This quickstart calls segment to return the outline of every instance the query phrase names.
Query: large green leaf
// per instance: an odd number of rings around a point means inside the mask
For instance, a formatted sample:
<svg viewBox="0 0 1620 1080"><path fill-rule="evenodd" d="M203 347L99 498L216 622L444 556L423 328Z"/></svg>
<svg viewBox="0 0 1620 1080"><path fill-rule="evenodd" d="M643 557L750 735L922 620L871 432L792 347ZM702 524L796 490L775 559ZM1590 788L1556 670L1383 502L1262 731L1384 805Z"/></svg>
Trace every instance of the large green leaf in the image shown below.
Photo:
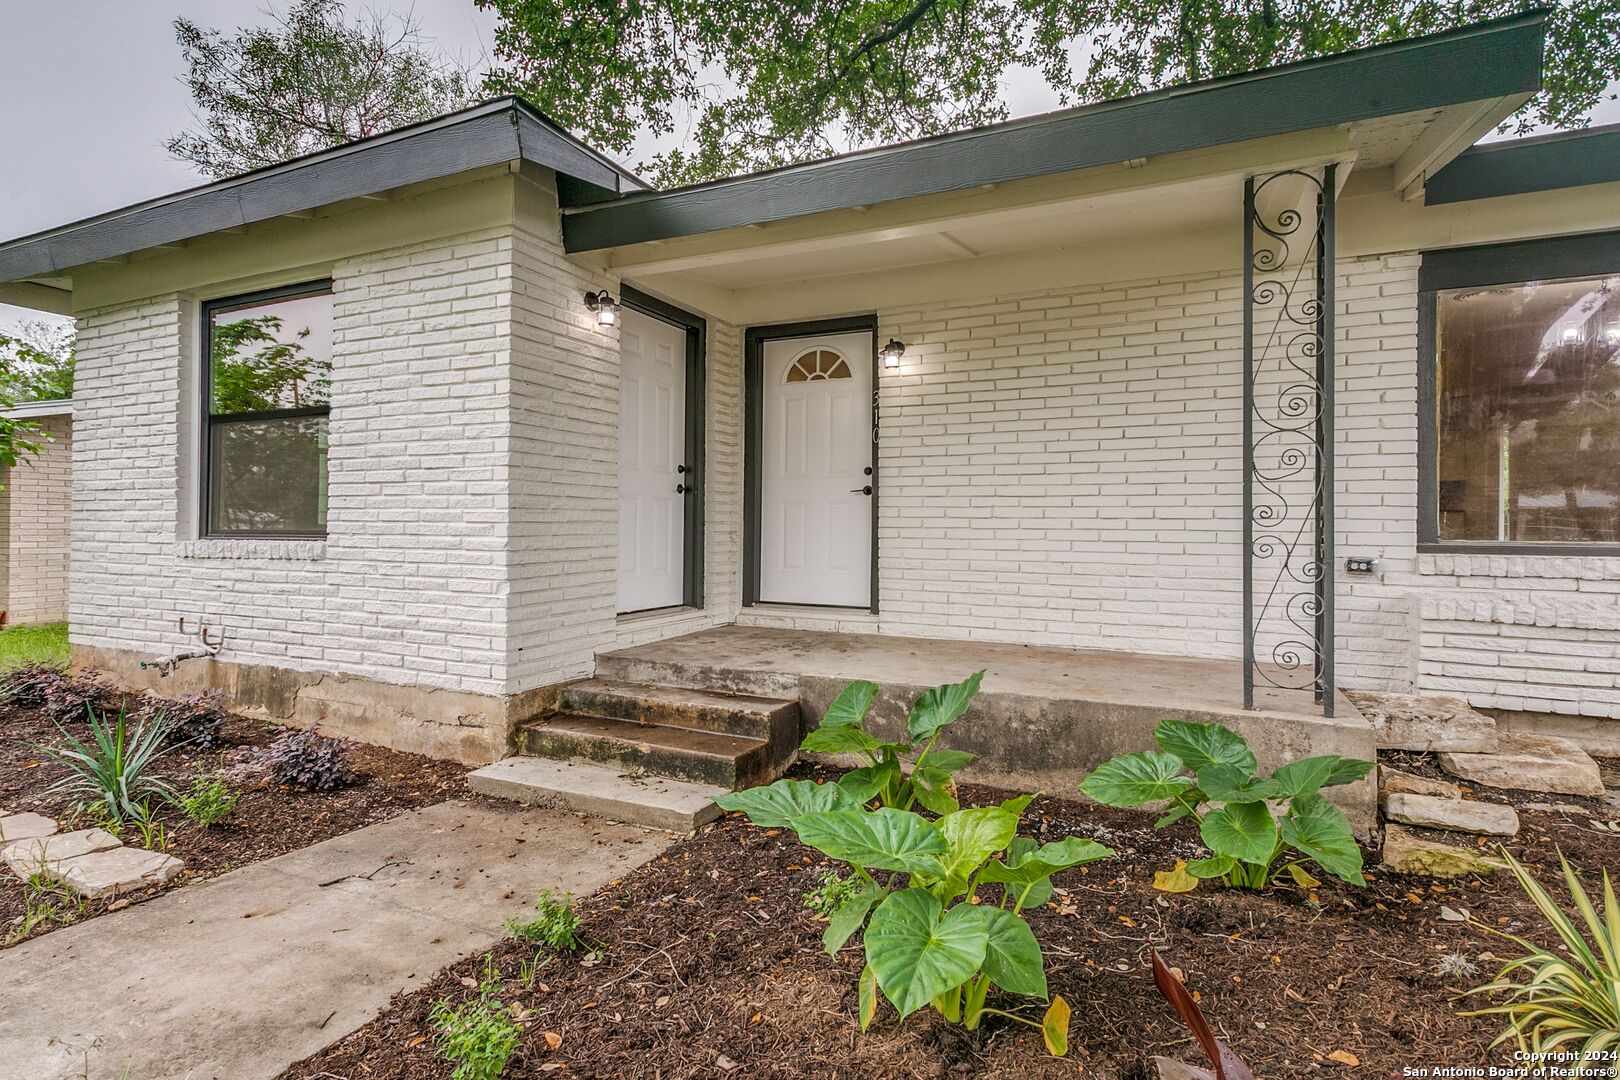
<svg viewBox="0 0 1620 1080"><path fill-rule="evenodd" d="M1262 803L1234 803L1222 807L1206 815L1201 824L1200 833L1204 843L1218 855L1227 855L1246 863L1268 863L1275 850L1278 831L1269 809Z"/></svg>
<svg viewBox="0 0 1620 1080"><path fill-rule="evenodd" d="M1233 868L1236 864L1236 860L1228 855L1216 855L1208 859L1191 860L1186 867L1188 873L1199 879L1209 879L1221 877Z"/></svg>
<svg viewBox="0 0 1620 1080"><path fill-rule="evenodd" d="M918 803L937 815L951 814L959 809L959 803L950 792L951 778L949 773L934 770L926 764L912 771L911 780L913 792Z"/></svg>
<svg viewBox="0 0 1620 1080"><path fill-rule="evenodd" d="M1162 749L1179 757L1196 774L1215 764L1235 765L1249 773L1255 772L1257 761L1252 751L1240 736L1224 726L1214 723L1194 723L1166 717L1158 724L1154 738Z"/></svg>
<svg viewBox="0 0 1620 1080"><path fill-rule="evenodd" d="M984 971L996 985L1007 991L1045 999L1048 993L1041 950L1030 927L1023 919L1009 910L984 905L977 908L986 920L987 932L987 946L983 966Z"/></svg>
<svg viewBox="0 0 1620 1080"><path fill-rule="evenodd" d="M933 825L915 813L886 808L877 810L839 810L804 815L794 819L793 825L802 842L833 858L866 868L891 870L937 878L945 876L941 858L949 850L945 838Z"/></svg>
<svg viewBox="0 0 1620 1080"><path fill-rule="evenodd" d="M1228 803L1259 802L1282 797L1282 789L1274 780L1261 778L1235 765L1225 764L1213 764L1199 770L1197 776L1198 786L1209 800Z"/></svg>
<svg viewBox="0 0 1620 1080"><path fill-rule="evenodd" d="M966 877L993 853L1006 847L1016 833L1018 818L997 806L954 811L939 818L934 824L950 847L945 861L948 874Z"/></svg>
<svg viewBox="0 0 1620 1080"><path fill-rule="evenodd" d="M1099 803L1119 807L1127 807L1171 799L1193 786L1193 780L1182 775L1183 761L1174 754L1155 751L1148 751L1116 757L1102 764L1085 778L1078 786L1082 792Z"/></svg>
<svg viewBox="0 0 1620 1080"><path fill-rule="evenodd" d="M1323 786L1332 774L1335 764L1341 760L1336 754L1301 759L1275 770L1272 777L1279 791L1278 798L1290 798L1315 792Z"/></svg>
<svg viewBox="0 0 1620 1080"><path fill-rule="evenodd" d="M1037 796L1033 794L1025 794L1003 801L1000 805L1001 809L1013 814L1017 818L1021 818L1029 805Z"/></svg>
<svg viewBox="0 0 1620 1080"><path fill-rule="evenodd" d="M1327 787L1342 785L1354 782L1363 778L1371 771L1375 764L1373 760L1344 758L1340 757L1336 763L1330 775L1322 786Z"/></svg>
<svg viewBox="0 0 1620 1080"><path fill-rule="evenodd" d="M979 874L979 882L1005 884L1015 896L1021 894L1025 886L1033 886L1025 901L1026 906L1035 907L1045 903L1050 894L1050 876L1057 872L1113 855L1112 850L1089 839L1070 837L1061 841L1046 844L1032 850L1033 844L1025 838L1017 838L1008 846L1007 860L991 860Z"/></svg>
<svg viewBox="0 0 1620 1080"><path fill-rule="evenodd" d="M858 726L842 726L820 727L808 733L801 744L801 749L808 752L827 753L872 753L887 745Z"/></svg>
<svg viewBox="0 0 1620 1080"><path fill-rule="evenodd" d="M976 695L985 672L981 670L960 683L941 685L923 693L913 705L908 718L908 730L913 742L922 742L965 713L972 699Z"/></svg>
<svg viewBox="0 0 1620 1080"><path fill-rule="evenodd" d="M844 774L837 782L838 787L856 801L863 804L869 801L899 776L900 770L897 761L886 758L878 764L853 770Z"/></svg>
<svg viewBox="0 0 1620 1080"><path fill-rule="evenodd" d="M889 891L874 882L865 884L860 890L848 897L842 905L830 916L828 926L823 935L824 948L829 956L835 955L861 926L870 910Z"/></svg>
<svg viewBox="0 0 1620 1080"><path fill-rule="evenodd" d="M765 828L793 826L793 819L805 814L858 807L859 803L834 784L819 784L808 781L784 779L765 787L757 787L729 793L714 800L724 810L744 812L754 825Z"/></svg>
<svg viewBox="0 0 1620 1080"><path fill-rule="evenodd" d="M1350 824L1342 811L1317 795L1307 795L1295 799L1281 823L1281 835L1285 844L1311 859L1325 870L1353 885L1364 886L1362 853L1355 841Z"/></svg>
<svg viewBox="0 0 1620 1080"><path fill-rule="evenodd" d="M988 944L987 922L973 905L959 904L941 917L941 902L922 889L905 889L888 896L873 914L865 934L865 955L883 993L903 1018L947 991L961 985L983 966Z"/></svg>
<svg viewBox="0 0 1620 1080"><path fill-rule="evenodd" d="M847 726L857 726L862 724L879 689L876 684L868 681L859 680L849 684L837 695L824 712L819 727L824 728Z"/></svg>
<svg viewBox="0 0 1620 1080"><path fill-rule="evenodd" d="M919 760L926 767L940 772L953 773L965 767L975 759L976 755L965 751L945 749L947 750L932 750Z"/></svg>

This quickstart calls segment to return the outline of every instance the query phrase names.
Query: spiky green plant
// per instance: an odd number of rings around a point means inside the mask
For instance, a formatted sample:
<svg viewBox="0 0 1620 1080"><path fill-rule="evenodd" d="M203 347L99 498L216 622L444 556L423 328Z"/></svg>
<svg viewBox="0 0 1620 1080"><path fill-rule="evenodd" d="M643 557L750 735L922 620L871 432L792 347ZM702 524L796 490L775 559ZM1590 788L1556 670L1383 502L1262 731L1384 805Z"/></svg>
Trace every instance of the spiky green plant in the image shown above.
<svg viewBox="0 0 1620 1080"><path fill-rule="evenodd" d="M69 774L47 788L46 794L67 793L79 796L80 809L97 807L104 819L117 826L149 816L142 808L143 802L155 798L172 803L177 795L171 783L152 769L156 761L174 748L163 746L167 731L164 721L155 719L129 726L122 709L111 724L104 715L90 709L91 742L84 742L58 725L63 742L57 747L40 747L41 752L69 769Z"/></svg>
<svg viewBox="0 0 1620 1080"><path fill-rule="evenodd" d="M1571 917L1505 848L1502 854L1518 883L1558 938L1565 956L1543 948L1523 938L1485 926L1481 927L1523 947L1527 953L1504 966L1492 983L1468 991L1468 995L1506 995L1500 1003L1463 1014L1506 1017L1509 1026L1491 1043L1494 1048L1513 1038L1521 1051L1534 1056L1524 1060L1549 1060L1541 1055L1559 1051L1573 1056L1559 1061L1560 1067L1593 1066L1612 1068L1620 1042L1620 907L1607 870L1602 875L1603 914L1599 914L1570 865L1560 852L1563 877L1580 920ZM1529 974L1528 981L1520 981L1519 974Z"/></svg>

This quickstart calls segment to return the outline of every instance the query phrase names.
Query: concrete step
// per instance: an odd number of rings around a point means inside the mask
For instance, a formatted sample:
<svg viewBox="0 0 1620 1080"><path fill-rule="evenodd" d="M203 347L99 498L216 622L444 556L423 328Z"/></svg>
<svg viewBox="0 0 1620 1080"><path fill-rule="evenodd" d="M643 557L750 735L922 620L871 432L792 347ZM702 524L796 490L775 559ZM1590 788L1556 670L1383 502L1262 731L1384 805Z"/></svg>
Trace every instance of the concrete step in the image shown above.
<svg viewBox="0 0 1620 1080"><path fill-rule="evenodd" d="M718 817L720 812L713 800L730 790L721 786L695 784L666 778L628 775L619 769L597 764L556 761L516 755L472 772L468 777L469 788L479 793L553 809L593 815L616 821L685 834Z"/></svg>
<svg viewBox="0 0 1620 1080"><path fill-rule="evenodd" d="M630 651L597 653L595 671L598 679L655 686L704 690L713 692L792 700L798 700L800 679L798 675L764 670L751 670L740 666L722 667L694 660L655 659Z"/></svg>
<svg viewBox="0 0 1620 1080"><path fill-rule="evenodd" d="M614 718L644 724L665 725L797 744L799 740L799 706L796 700L727 693L697 688L658 686L595 678L567 685L561 693L562 711Z"/></svg>
<svg viewBox="0 0 1620 1080"><path fill-rule="evenodd" d="M770 781L773 769L772 748L767 740L671 726L645 725L626 720L559 711L519 726L516 741L520 752L541 758L596 762L663 777L736 789Z"/></svg>

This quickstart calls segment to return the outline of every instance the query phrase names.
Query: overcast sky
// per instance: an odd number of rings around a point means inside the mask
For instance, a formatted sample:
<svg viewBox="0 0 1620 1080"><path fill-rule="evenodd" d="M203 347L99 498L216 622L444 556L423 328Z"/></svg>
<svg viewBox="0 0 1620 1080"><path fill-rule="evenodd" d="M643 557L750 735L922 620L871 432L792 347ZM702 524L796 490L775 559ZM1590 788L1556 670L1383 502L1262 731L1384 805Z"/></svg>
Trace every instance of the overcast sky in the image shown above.
<svg viewBox="0 0 1620 1080"><path fill-rule="evenodd" d="M7 166L0 184L0 242L194 185L203 180L188 164L171 159L161 143L191 122L189 94L179 78L183 66L170 23L181 14L203 26L225 29L267 21L263 0L0 0L7 60L0 67L0 146ZM413 10L425 35L470 66L484 66L492 43L493 13L479 11L471 0L372 0L378 10ZM1005 91L1014 116L1056 108L1056 98L1032 72L1013 72ZM0 305L0 328L39 314ZM1620 121L1620 109L1608 102L1597 120ZM638 148L637 158L656 147L650 142Z"/></svg>

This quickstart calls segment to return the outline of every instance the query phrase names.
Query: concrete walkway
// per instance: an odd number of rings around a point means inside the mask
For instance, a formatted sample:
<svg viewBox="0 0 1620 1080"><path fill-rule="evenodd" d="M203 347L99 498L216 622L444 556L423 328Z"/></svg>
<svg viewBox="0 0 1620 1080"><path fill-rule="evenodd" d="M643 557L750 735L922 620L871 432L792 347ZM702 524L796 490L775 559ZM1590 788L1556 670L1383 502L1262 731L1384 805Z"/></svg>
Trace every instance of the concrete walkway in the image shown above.
<svg viewBox="0 0 1620 1080"><path fill-rule="evenodd" d="M503 920L528 910L541 889L549 886L587 895L659 854L670 841L669 835L583 819L555 811L451 802L420 810L53 933L0 952L0 1074L37 1080L156 1080L245 1080L270 1076L370 1021L396 992L413 989L456 959L483 951L504 936Z"/></svg>

